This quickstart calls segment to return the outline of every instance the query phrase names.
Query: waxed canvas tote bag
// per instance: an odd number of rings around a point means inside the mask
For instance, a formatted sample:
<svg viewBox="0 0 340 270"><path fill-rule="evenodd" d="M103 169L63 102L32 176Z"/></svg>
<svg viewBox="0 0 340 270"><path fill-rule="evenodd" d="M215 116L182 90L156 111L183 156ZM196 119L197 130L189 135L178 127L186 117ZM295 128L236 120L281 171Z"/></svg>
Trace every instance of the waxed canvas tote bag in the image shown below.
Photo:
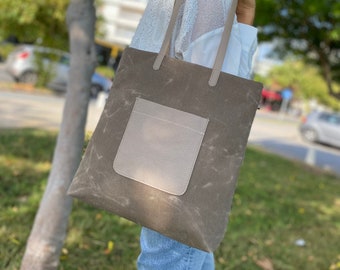
<svg viewBox="0 0 340 270"><path fill-rule="evenodd" d="M226 229L233 196L240 167L243 161L251 125L260 101L262 85L256 82L220 72L224 58L237 3L234 0L226 25L214 66L212 69L168 57L167 52L179 9L182 1L176 0L167 32L159 54L128 48L124 52L105 107L68 192L68 194L92 205L128 219L183 243L209 252L214 251L223 239Z"/></svg>

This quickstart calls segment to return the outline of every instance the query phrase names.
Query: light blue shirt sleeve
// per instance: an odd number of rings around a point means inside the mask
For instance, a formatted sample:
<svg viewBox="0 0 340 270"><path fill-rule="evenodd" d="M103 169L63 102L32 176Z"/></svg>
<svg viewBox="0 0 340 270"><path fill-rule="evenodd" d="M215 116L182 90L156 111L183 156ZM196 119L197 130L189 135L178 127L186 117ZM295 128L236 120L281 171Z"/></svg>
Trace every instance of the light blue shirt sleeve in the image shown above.
<svg viewBox="0 0 340 270"><path fill-rule="evenodd" d="M249 78L251 74L252 64L252 59L257 47L257 29L251 26L235 22L233 26L225 58L222 67L222 71L228 73L245 78ZM193 63L209 67L213 66L223 31L223 28L219 28L215 30L205 34L190 44L187 50L183 51L183 60Z"/></svg>

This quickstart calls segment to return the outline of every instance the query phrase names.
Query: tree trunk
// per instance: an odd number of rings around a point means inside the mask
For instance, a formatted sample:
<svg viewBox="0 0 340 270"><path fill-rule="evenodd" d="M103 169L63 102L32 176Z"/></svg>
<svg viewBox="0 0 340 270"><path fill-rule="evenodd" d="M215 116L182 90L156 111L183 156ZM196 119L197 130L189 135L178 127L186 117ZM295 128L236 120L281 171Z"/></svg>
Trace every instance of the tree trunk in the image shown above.
<svg viewBox="0 0 340 270"><path fill-rule="evenodd" d="M323 77L326 83L329 95L333 97L333 98L340 99L340 93L335 92L333 87L332 72L331 67L331 63L329 59L329 56L323 49L319 48L315 48L315 50L319 58L319 59L321 70L322 77Z"/></svg>
<svg viewBox="0 0 340 270"><path fill-rule="evenodd" d="M72 55L70 65L69 81L67 89L62 121L54 154L52 168L48 180L47 186L40 204L27 244L21 267L22 270L42 270L57 269L59 262L59 258L66 234L68 218L72 208L72 199L66 193L79 164L82 152L89 99L89 92L91 81L91 77L94 71L96 59L94 40L95 10L93 0L71 0L67 13L67 18L70 40L70 50Z"/></svg>

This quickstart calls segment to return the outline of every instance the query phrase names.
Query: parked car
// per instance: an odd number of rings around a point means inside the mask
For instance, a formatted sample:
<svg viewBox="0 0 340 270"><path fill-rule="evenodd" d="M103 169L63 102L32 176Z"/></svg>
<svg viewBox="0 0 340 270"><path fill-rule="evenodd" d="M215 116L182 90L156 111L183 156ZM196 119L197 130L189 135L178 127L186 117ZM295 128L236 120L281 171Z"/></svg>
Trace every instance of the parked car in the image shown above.
<svg viewBox="0 0 340 270"><path fill-rule="evenodd" d="M7 58L5 66L7 72L17 81L27 83L35 84L38 79L38 67L39 59L42 66L53 72L51 79L48 83L48 87L56 91L65 92L67 88L70 58L70 54L60 50L32 45L22 45L14 49ZM94 73L91 79L91 96L96 97L100 91L108 92L111 89L112 81L97 73Z"/></svg>
<svg viewBox="0 0 340 270"><path fill-rule="evenodd" d="M262 90L262 97L261 102L262 106L266 107L271 110L273 111L277 111L280 110L282 101L282 97L280 92L279 91L275 91L264 88Z"/></svg>
<svg viewBox="0 0 340 270"><path fill-rule="evenodd" d="M313 112L306 117L302 122L300 126L300 132L303 138L311 142L317 142L338 147L340 147L340 113L318 112Z"/></svg>

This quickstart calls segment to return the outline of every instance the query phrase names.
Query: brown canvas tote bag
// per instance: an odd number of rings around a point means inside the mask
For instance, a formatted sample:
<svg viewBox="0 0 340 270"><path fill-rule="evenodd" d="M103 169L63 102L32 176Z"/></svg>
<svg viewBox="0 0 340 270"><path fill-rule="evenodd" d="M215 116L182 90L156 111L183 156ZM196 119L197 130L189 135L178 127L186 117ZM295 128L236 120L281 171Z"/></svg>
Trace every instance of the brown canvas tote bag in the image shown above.
<svg viewBox="0 0 340 270"><path fill-rule="evenodd" d="M223 239L226 229L233 196L240 167L243 161L251 125L260 101L262 85L256 82L221 72L237 3L234 0L225 28L215 63L212 69L168 57L167 52L176 20L182 1L176 0L172 15L162 48L158 54L129 48L124 52L105 107L68 192L68 194L92 205L133 221L183 243L210 252L214 251Z"/></svg>

